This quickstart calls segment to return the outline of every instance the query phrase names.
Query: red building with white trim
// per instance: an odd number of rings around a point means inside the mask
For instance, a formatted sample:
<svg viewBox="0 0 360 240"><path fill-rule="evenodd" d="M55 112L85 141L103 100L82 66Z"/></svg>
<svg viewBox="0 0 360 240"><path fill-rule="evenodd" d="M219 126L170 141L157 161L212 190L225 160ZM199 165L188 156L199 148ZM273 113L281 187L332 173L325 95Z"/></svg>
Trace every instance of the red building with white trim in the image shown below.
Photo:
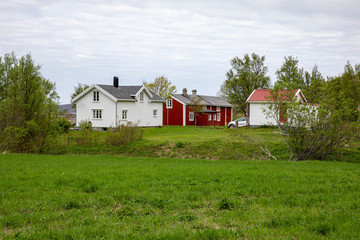
<svg viewBox="0 0 360 240"><path fill-rule="evenodd" d="M173 94L170 99L169 97L164 104L163 111L163 125L176 125L189 126L193 125L200 126L225 126L232 120L233 106L222 98L215 96L211 96L197 95L197 90L192 90L192 94L188 95L185 87L182 94ZM201 111L194 111L194 104L203 106Z"/></svg>

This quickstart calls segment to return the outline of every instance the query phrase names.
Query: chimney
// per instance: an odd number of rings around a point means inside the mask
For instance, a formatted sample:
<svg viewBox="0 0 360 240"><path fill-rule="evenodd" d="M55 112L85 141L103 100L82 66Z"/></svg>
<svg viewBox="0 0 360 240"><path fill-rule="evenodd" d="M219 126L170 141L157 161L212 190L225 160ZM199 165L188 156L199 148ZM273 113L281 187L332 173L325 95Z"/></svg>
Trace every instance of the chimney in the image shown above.
<svg viewBox="0 0 360 240"><path fill-rule="evenodd" d="M197 90L195 89L193 90L192 91L192 95L196 95L197 94Z"/></svg>
<svg viewBox="0 0 360 240"><path fill-rule="evenodd" d="M185 88L183 88L183 95L186 96L187 96L187 89Z"/></svg>
<svg viewBox="0 0 360 240"><path fill-rule="evenodd" d="M113 86L116 88L120 87L119 86L119 78L116 76L114 76L113 81Z"/></svg>

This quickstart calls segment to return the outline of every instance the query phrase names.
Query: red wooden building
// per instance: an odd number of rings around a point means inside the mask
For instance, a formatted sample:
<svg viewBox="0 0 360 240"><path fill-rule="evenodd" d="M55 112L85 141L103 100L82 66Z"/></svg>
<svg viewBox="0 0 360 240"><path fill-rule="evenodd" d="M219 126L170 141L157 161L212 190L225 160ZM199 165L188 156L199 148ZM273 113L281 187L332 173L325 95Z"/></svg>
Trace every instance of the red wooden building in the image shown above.
<svg viewBox="0 0 360 240"><path fill-rule="evenodd" d="M197 90L192 90L192 94L188 95L185 87L182 94L173 94L170 98L166 99L163 109L163 125L178 125L187 126L191 125L202 126L226 126L232 119L233 106L222 98L215 96L211 96L197 95ZM195 111L194 105L202 105L202 110Z"/></svg>

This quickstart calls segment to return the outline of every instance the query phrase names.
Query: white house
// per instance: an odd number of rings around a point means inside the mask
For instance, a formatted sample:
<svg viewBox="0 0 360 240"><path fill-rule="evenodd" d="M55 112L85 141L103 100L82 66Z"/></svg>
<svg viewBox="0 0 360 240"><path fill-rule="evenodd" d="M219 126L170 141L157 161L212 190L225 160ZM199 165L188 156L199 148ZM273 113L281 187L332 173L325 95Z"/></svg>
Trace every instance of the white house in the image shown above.
<svg viewBox="0 0 360 240"><path fill-rule="evenodd" d="M246 101L247 105L249 120L249 126L254 127L265 125L276 125L276 120L266 115L266 111L272 103L271 96L271 89L255 89L251 94ZM291 96L296 97L296 100L302 102L307 102L307 101L300 89L290 90L283 89L279 91L279 95L283 98ZM280 123L281 122L285 121L282 111L281 113L280 111L279 116ZM283 100L286 101L286 99Z"/></svg>
<svg viewBox="0 0 360 240"><path fill-rule="evenodd" d="M76 125L78 126L81 121L90 121L93 127L104 128L115 127L121 124L125 124L130 122L139 126L163 126L163 105L164 99L148 89L143 85L133 86L118 86L119 79L114 77L113 85L94 84L73 99L72 102L76 104Z"/></svg>

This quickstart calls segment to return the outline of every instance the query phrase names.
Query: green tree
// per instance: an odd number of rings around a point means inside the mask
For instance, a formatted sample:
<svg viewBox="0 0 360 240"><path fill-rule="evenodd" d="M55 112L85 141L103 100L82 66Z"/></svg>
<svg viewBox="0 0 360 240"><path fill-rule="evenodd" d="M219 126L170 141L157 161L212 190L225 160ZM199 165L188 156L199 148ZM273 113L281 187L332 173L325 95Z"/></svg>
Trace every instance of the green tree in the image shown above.
<svg viewBox="0 0 360 240"><path fill-rule="evenodd" d="M298 59L292 56L287 56L289 57L284 57L284 61L282 66L281 67L281 68L276 71L277 81L275 84L276 87L280 89L304 89L306 85L305 82L305 76L303 68L299 68L298 63L299 63Z"/></svg>
<svg viewBox="0 0 360 240"><path fill-rule="evenodd" d="M0 109L1 113L0 120L0 133L3 140L0 145L0 149L4 150L34 152L41 151L46 144L50 134L54 132L54 122L57 116L57 103L58 97L55 90L55 84L41 76L40 70L40 66L35 64L29 53L18 60L13 52L12 54L6 54L4 58L6 60L0 62L0 69L2 69L0 82L3 87L0 93Z"/></svg>
<svg viewBox="0 0 360 240"><path fill-rule="evenodd" d="M243 59L236 57L230 60L231 65L231 69L226 73L226 79L222 85L220 91L220 95L235 106L235 112L241 113L248 118L247 113L246 100L255 89L270 88L270 77L266 76L268 69L264 64L265 56L260 56L252 52L251 56L245 54Z"/></svg>
<svg viewBox="0 0 360 240"><path fill-rule="evenodd" d="M169 97L174 93L177 91L177 90L175 85L172 85L171 81L167 80L169 79L163 75L164 76L159 76L155 78L154 82L150 83L144 82L144 85L150 90L157 94L161 97L165 99Z"/></svg>
<svg viewBox="0 0 360 240"><path fill-rule="evenodd" d="M77 96L89 87L87 84L84 84L78 83L78 85L74 87L74 91L71 96L71 100ZM76 104L74 102L72 105L73 108L76 108Z"/></svg>
<svg viewBox="0 0 360 240"><path fill-rule="evenodd" d="M320 102L322 98L324 93L323 91L325 80L322 75L319 71L317 65L315 64L312 70L311 74L307 72L305 72L306 85L305 89L302 89L303 92L306 98L309 103L318 103Z"/></svg>

